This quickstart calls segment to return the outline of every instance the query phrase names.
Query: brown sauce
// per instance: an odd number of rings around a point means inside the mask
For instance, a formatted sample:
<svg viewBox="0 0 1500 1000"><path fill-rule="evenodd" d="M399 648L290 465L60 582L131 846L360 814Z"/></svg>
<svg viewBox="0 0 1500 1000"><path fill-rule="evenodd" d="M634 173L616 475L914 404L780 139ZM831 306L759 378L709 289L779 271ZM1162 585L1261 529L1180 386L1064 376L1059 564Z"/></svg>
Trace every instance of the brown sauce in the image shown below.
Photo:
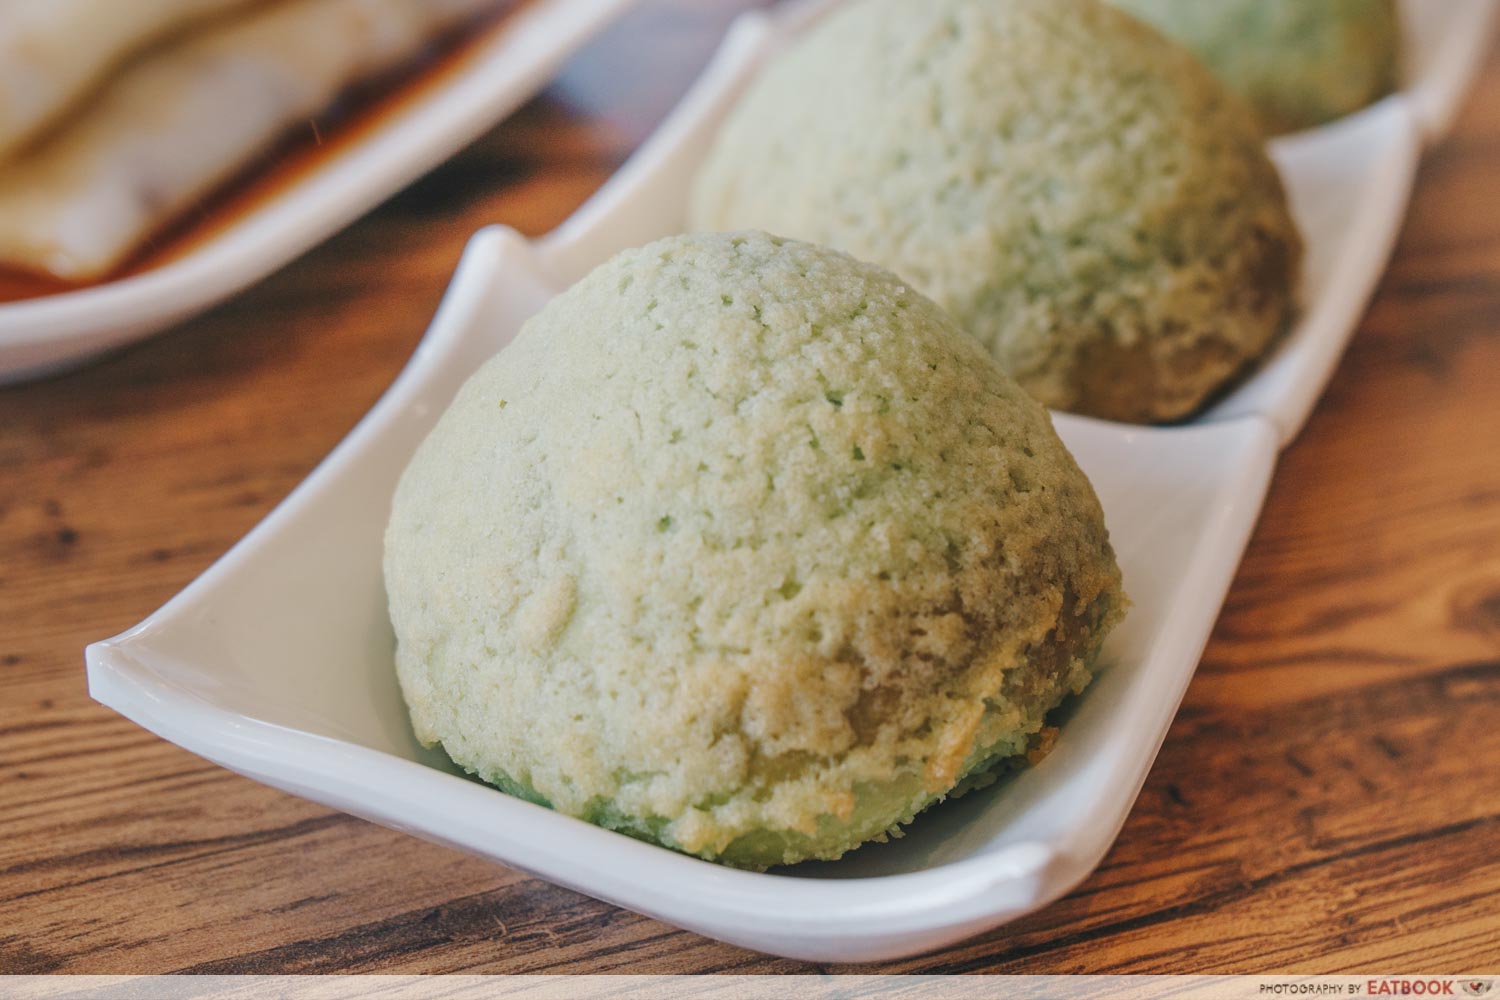
<svg viewBox="0 0 1500 1000"><path fill-rule="evenodd" d="M150 238L124 265L103 279L77 284L50 277L0 266L0 304L44 297L108 283L147 272L180 259L226 231L333 163L472 66L488 43L505 30L512 15L524 4L513 0L465 27L449 33L398 71L353 85L331 108L283 137L273 149L257 158L195 207L187 210Z"/></svg>

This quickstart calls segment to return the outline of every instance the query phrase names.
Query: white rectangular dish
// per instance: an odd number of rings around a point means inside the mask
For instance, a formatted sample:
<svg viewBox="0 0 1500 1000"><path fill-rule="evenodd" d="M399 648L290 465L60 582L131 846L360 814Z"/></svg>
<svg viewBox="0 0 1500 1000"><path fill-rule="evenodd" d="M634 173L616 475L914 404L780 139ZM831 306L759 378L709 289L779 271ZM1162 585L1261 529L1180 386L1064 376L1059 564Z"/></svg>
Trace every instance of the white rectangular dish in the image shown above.
<svg viewBox="0 0 1500 1000"><path fill-rule="evenodd" d="M397 686L379 561L389 496L412 451L474 368L506 344L524 320L564 286L523 239L507 228L476 235L430 332L393 388L319 469L227 556L139 627L87 649L90 689L95 698L171 741L256 779L396 828L474 852L626 907L747 947L813 960L859 961L894 957L943 945L1036 908L1066 892L1098 864L1128 813L1188 683L1255 519L1272 467L1276 441L1267 423L1253 418L1199 428L1128 428L1061 416L1057 427L1100 493L1135 605L1127 620L1110 638L1100 679L1074 709L1063 740L1044 763L993 790L925 815L900 842L860 850L839 862L766 875L736 871L645 844L521 801L457 775L440 753L424 751L413 740Z"/></svg>
<svg viewBox="0 0 1500 1000"><path fill-rule="evenodd" d="M461 68L441 85L404 104L356 144L334 156L180 258L142 273L50 296L0 304L0 385L34 378L81 362L96 354L144 338L251 285L325 239L461 149L539 90L562 62L634 0L527 0L464 58Z"/></svg>
<svg viewBox="0 0 1500 1000"><path fill-rule="evenodd" d="M1303 317L1268 364L1189 426L1145 429L1058 415L1057 428L1100 494L1134 608L1106 644L1098 680L1071 707L1058 748L1041 763L985 791L926 813L899 842L864 847L839 861L762 874L732 870L654 847L520 801L458 775L444 756L416 745L396 683L380 565L382 536L394 484L407 460L468 375L509 341L523 321L560 290L617 251L682 229L684 191L719 122L763 58L805 24L813 7L741 17L705 75L650 142L574 218L535 245L500 227L474 237L431 329L390 391L323 464L229 554L138 627L87 649L90 690L95 698L171 741L260 781L425 838L476 853L608 901L738 945L816 961L872 961L927 951L991 928L1057 899L1102 860L1138 794L1201 654L1260 508L1279 447L1295 435L1330 375L1384 264L1404 211L1419 142L1414 102L1403 93L1331 127L1282 140L1274 150L1309 245Z"/></svg>

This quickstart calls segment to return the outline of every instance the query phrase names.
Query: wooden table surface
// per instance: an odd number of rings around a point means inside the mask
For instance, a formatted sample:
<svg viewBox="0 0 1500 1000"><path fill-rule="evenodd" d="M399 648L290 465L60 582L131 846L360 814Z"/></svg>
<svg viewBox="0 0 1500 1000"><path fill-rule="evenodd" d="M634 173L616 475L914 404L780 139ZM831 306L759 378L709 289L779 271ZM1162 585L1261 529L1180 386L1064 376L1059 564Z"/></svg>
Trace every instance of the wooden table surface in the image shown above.
<svg viewBox="0 0 1500 1000"><path fill-rule="evenodd" d="M81 650L150 614L242 536L332 448L391 382L424 330L470 231L495 221L538 235L561 221L619 165L704 61L735 2L651 1L568 65L562 81L466 152L301 260L214 311L88 368L0 394L0 972L779 972L810 968L726 946L250 782L154 737L87 698ZM1500 182L1500 62L1493 58L1451 135L1427 154L1395 258L1329 390L1300 440L1288 450L1203 663L1126 827L1101 869L1065 900L976 941L883 970L1019 972L1500 971Z"/></svg>

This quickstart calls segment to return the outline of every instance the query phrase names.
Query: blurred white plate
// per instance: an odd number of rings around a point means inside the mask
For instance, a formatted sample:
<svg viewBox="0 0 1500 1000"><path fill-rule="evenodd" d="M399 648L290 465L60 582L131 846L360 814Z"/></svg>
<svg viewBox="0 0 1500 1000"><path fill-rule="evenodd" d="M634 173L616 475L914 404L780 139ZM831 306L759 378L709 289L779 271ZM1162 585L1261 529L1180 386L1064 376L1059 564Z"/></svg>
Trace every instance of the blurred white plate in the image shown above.
<svg viewBox="0 0 1500 1000"><path fill-rule="evenodd" d="M1399 0L1403 27L1405 92L1425 137L1437 139L1449 128L1487 52L1500 4L1495 0Z"/></svg>
<svg viewBox="0 0 1500 1000"><path fill-rule="evenodd" d="M887 959L940 947L1033 910L1069 891L1099 863L1129 812L1194 671L1262 502L1279 444L1295 433L1326 380L1385 260L1407 197L1417 144L1411 98L1400 95L1335 126L1282 141L1275 150L1310 245L1305 316L1270 364L1193 425L1153 430L1058 415L1057 427L1100 493L1134 608L1106 645L1099 679L1072 705L1060 744L1040 765L921 817L902 841L864 847L840 861L763 874L731 870L630 839L534 806L457 775L444 757L415 744L395 681L380 565L382 536L394 484L410 455L465 379L552 295L616 251L682 228L684 193L721 117L765 54L817 9L802 5L774 16L741 17L710 68L668 121L619 174L558 231L533 246L506 228L484 230L473 239L432 327L392 389L320 468L222 560L143 624L86 651L92 696L168 739L256 779L416 835L467 850L628 908L746 947L819 962Z"/></svg>
<svg viewBox="0 0 1500 1000"><path fill-rule="evenodd" d="M81 362L94 354L143 338L208 307L255 282L334 233L463 147L541 88L560 63L634 0L525 0L499 31L485 38L443 84L400 106L364 139L336 155L179 259L136 275L46 297L0 304L0 384L36 377Z"/></svg>
<svg viewBox="0 0 1500 1000"><path fill-rule="evenodd" d="M1059 746L1043 763L987 791L921 816L904 840L861 849L840 861L765 875L726 869L563 816L458 776L441 753L424 751L414 742L395 680L380 561L389 498L409 456L470 373L509 341L526 318L568 282L512 230L495 228L474 237L431 330L394 386L338 449L283 504L212 568L143 624L86 651L92 696L175 743L253 778L401 830L479 854L591 895L739 945L810 960L871 961L936 948L1036 908L1069 891L1099 863L1130 809L1195 667L1262 501L1276 450L1271 427L1256 417L1193 429L1140 429L1060 416L1057 427L1100 493L1135 607L1106 645L1102 675L1072 710Z"/></svg>

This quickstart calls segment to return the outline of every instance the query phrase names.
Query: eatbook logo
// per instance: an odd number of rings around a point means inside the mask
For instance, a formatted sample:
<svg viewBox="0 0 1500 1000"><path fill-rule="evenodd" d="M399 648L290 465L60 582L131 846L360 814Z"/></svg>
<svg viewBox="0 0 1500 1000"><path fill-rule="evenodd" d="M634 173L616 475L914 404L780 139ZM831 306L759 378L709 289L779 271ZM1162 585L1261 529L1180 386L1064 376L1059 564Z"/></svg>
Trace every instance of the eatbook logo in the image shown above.
<svg viewBox="0 0 1500 1000"><path fill-rule="evenodd" d="M1493 981L1485 979L1463 980L1460 985L1464 993L1469 996L1478 997L1487 995L1492 991Z"/></svg>

